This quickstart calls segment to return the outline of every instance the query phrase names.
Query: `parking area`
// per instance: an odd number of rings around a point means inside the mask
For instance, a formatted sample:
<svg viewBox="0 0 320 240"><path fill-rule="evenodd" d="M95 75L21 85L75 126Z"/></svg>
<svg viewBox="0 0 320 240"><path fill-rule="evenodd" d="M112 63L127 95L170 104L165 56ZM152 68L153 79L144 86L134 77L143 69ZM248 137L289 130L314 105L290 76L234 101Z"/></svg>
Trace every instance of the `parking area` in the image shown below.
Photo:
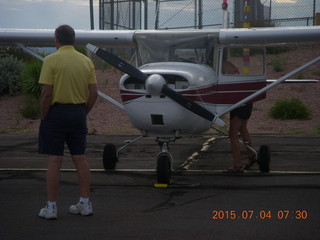
<svg viewBox="0 0 320 240"><path fill-rule="evenodd" d="M252 169L242 174L229 175L221 172L233 163L228 139L209 136L182 139L170 144L170 152L174 159L173 184L167 188L155 188L156 176L155 170L157 153L161 150L153 138L144 138L134 143L120 153L116 171L104 171L102 163L102 149L107 142L111 142L119 148L128 140L133 140L136 136L89 135L88 140L88 158L92 171L92 182L91 197L95 214L91 217L85 217L70 215L67 210L69 205L74 204L78 197L77 178L67 152L62 169L58 206L58 220L48 221L38 217L38 211L44 206L46 199L46 186L45 179L46 157L37 153L37 136L33 134L1 134L0 139L0 215L0 239L6 239L161 239L316 239L320 238L320 136L282 135L259 135L253 136L256 150L262 145L269 145L271 152L270 173L260 173L258 165L254 165Z"/></svg>

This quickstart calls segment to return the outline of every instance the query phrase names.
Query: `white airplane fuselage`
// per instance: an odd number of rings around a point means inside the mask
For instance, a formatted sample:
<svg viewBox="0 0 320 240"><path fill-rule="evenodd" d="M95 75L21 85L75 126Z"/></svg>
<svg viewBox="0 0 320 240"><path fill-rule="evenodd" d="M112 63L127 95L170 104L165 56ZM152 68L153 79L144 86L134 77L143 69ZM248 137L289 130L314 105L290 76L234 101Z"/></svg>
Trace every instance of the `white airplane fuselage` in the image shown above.
<svg viewBox="0 0 320 240"><path fill-rule="evenodd" d="M153 95L148 93L144 85L136 82L128 75L124 75L120 81L120 92L123 104L128 117L134 127L142 131L144 134L159 137L192 135L199 134L209 129L213 123L189 111L166 96L162 94L158 95ZM265 85L264 79L260 79L252 81L247 81L239 82L229 81L229 83L219 83L219 77L215 71L210 67L206 65L192 63L178 62L162 62L142 65L139 69L147 75L158 74L165 78L167 86L196 102L210 111L216 113L229 106L248 96Z"/></svg>
<svg viewBox="0 0 320 240"><path fill-rule="evenodd" d="M134 127L148 134L155 135L174 135L175 133L184 135L202 132L210 128L211 122L187 110L180 105L173 102L174 101L162 94L158 96L148 94L143 84L138 84L130 83L130 76L124 75L120 81L120 92L123 103L128 116ZM139 68L147 75L156 74L161 74L166 80L169 87L181 93L188 91L187 97L202 97L198 92L200 87L206 87L215 84L217 79L214 73L210 67L189 63L165 62L167 63L153 63L145 65ZM214 106L208 103L201 103L214 110Z"/></svg>

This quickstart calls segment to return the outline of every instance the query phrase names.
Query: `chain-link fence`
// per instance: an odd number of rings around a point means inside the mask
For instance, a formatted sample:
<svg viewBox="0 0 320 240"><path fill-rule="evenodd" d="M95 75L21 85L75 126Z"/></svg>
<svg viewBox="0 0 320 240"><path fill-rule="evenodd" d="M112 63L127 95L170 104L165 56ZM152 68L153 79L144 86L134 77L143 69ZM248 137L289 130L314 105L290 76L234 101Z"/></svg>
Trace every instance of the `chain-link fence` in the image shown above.
<svg viewBox="0 0 320 240"><path fill-rule="evenodd" d="M260 0L266 4L270 6L271 16L271 22L274 26L278 27L293 26L307 26L316 25L316 17L317 13L320 13L320 0L288 0L284 1L274 0Z"/></svg>
<svg viewBox="0 0 320 240"><path fill-rule="evenodd" d="M102 29L142 29L141 21L142 23L142 8L143 0L99 0L99 28Z"/></svg>
<svg viewBox="0 0 320 240"><path fill-rule="evenodd" d="M223 0L100 0L100 29L192 29L215 28L221 28L223 20L223 12L221 6ZM230 27L242 27L245 20L249 21L251 26L273 26L277 27L292 26L307 26L319 24L320 20L320 0L228 0L228 11L230 15Z"/></svg>

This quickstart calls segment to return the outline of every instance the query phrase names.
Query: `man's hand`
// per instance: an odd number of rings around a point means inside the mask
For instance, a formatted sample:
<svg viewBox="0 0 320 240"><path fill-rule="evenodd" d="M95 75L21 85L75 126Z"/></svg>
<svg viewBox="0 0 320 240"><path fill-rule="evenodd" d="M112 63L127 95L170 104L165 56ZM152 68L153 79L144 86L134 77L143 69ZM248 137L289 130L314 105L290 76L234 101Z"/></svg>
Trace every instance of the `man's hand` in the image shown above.
<svg viewBox="0 0 320 240"><path fill-rule="evenodd" d="M44 120L51 106L53 97L53 87L52 85L44 84L43 87L40 101L41 107L41 120Z"/></svg>

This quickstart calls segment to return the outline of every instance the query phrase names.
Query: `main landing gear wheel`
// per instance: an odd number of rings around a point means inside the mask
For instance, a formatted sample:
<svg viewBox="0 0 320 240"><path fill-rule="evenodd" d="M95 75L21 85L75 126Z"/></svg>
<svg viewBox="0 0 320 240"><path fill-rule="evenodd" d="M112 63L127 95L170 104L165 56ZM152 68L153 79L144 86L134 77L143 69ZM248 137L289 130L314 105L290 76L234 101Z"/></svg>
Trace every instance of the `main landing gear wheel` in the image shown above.
<svg viewBox="0 0 320 240"><path fill-rule="evenodd" d="M172 157L170 154L165 152L162 152L158 154L157 159L157 170L156 168L157 176L157 183L164 184L170 184L171 176L171 163Z"/></svg>
<svg viewBox="0 0 320 240"><path fill-rule="evenodd" d="M258 159L259 168L261 172L269 172L270 170L270 150L268 146L266 145L262 145L259 150Z"/></svg>
<svg viewBox="0 0 320 240"><path fill-rule="evenodd" d="M111 144L112 143L107 143L104 148L103 153L103 166L105 170L111 170L115 169L117 161L118 161L116 148L115 145Z"/></svg>

